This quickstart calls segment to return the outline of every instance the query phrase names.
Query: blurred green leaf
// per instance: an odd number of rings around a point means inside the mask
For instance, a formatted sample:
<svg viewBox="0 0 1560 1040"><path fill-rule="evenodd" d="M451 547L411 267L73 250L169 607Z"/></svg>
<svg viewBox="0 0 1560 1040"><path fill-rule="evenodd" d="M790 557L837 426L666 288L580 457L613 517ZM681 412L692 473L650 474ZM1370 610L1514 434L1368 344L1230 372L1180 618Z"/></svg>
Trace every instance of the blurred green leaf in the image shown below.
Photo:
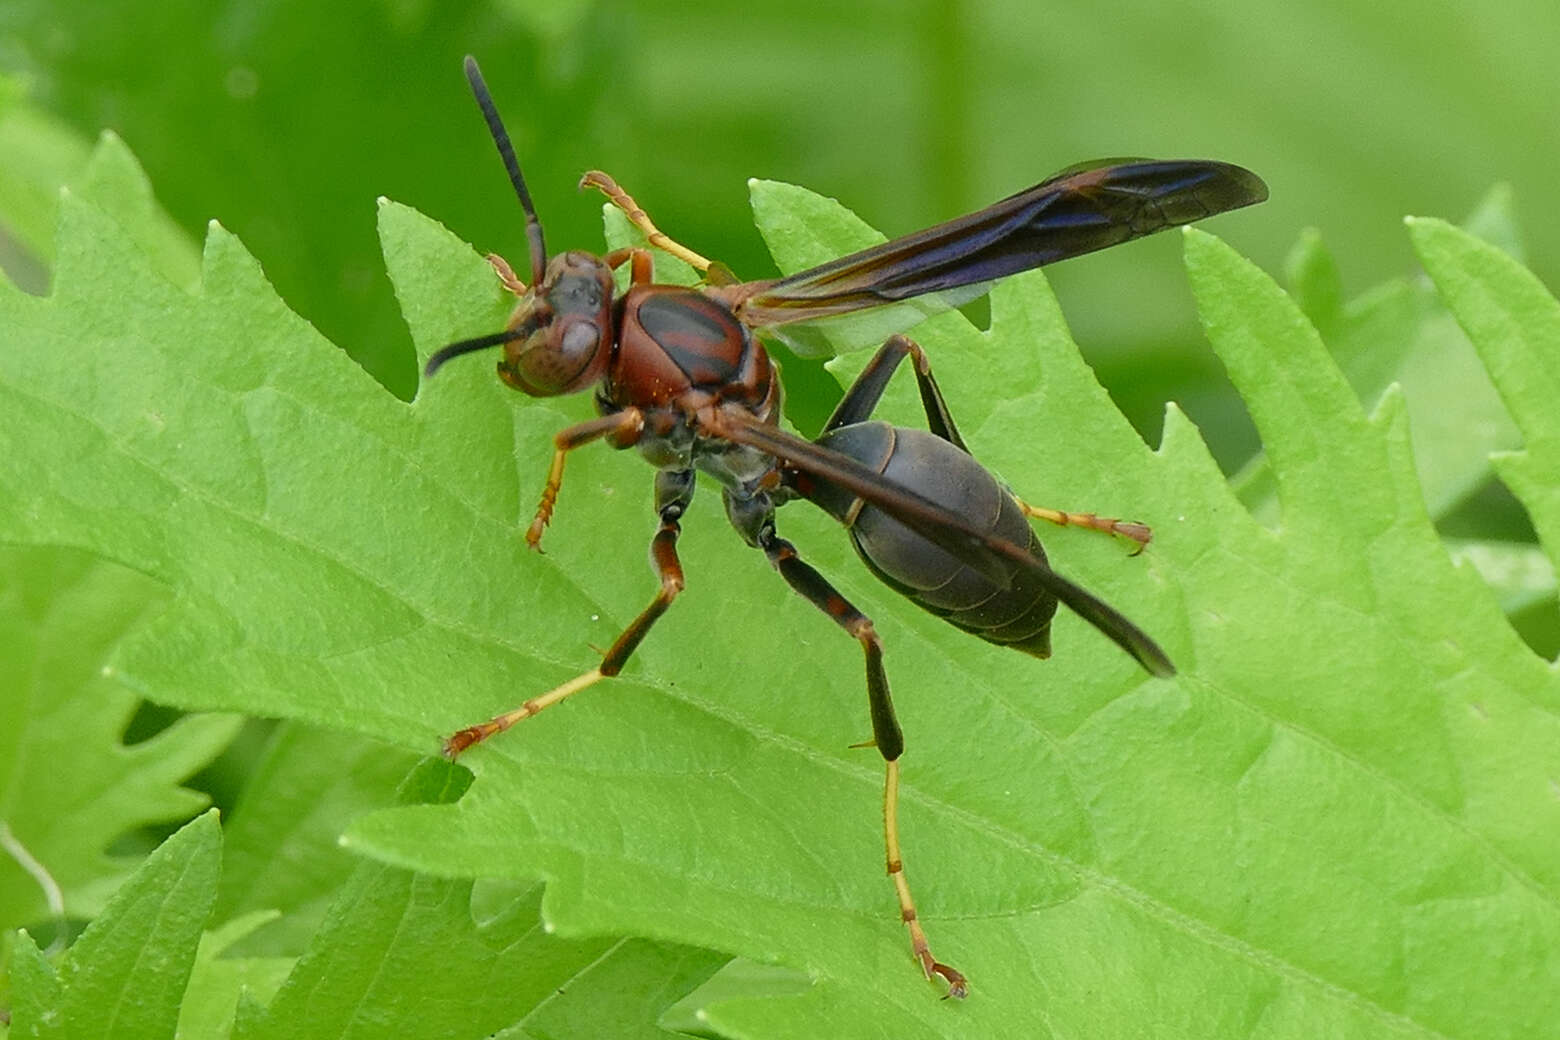
<svg viewBox="0 0 1560 1040"><path fill-rule="evenodd" d="M14 970L13 1034L20 1036L66 1040L132 1040L174 1036L181 1000L195 959L198 942L215 897L222 839L214 810L192 821L150 855L63 956L56 970L45 963L25 935L17 948L20 970Z"/></svg>
<svg viewBox="0 0 1560 1040"><path fill-rule="evenodd" d="M1520 543L1456 540L1447 540L1453 559L1470 563L1498 596L1503 610L1510 616L1542 604L1553 605L1556 594L1556 573L1549 557L1536 546Z"/></svg>
<svg viewBox="0 0 1560 1040"><path fill-rule="evenodd" d="M1290 287L1300 307L1320 330L1331 353L1360 399L1373 408L1390 386L1400 387L1407 407L1417 473L1431 518L1444 519L1494 478L1490 455L1517 446L1520 438L1478 356L1430 285L1396 278L1344 304L1337 301L1336 264L1315 232L1304 235L1290 258ZM1258 455L1247 463L1233 481L1244 503L1258 516L1271 523L1278 510L1266 457ZM1513 228L1509 194L1497 188L1468 221L1494 229ZM1514 229L1503 236L1514 241Z"/></svg>
<svg viewBox="0 0 1560 1040"><path fill-rule="evenodd" d="M0 854L0 929L54 925L48 886L58 887L66 917L91 919L138 862L138 857L109 852L114 841L143 826L182 821L206 806L206 797L179 785L221 752L239 727L237 717L187 716L144 742L125 747L120 740L140 698L105 673L104 663L122 637L167 606L167 589L144 576L80 552L41 548L0 549L0 677L0 761L7 765L0 783L0 821L8 830L7 837L42 873L28 872L12 850Z"/></svg>
<svg viewBox="0 0 1560 1040"><path fill-rule="evenodd" d="M1528 264L1526 250L1516 214L1514 193L1511 185L1502 183L1492 188L1463 223L1464 231L1507 253L1520 264Z"/></svg>
<svg viewBox="0 0 1560 1040"><path fill-rule="evenodd" d="M56 120L7 95L0 107L0 154L7 158L0 166L0 270L10 274L11 280L28 291L41 293L47 288L47 265L52 261L56 202L61 185L78 175L90 153L85 137L76 135ZM15 87L2 78L0 84L9 95Z"/></svg>
<svg viewBox="0 0 1560 1040"><path fill-rule="evenodd" d="M1286 260L1286 275L1290 293L1309 321L1326 338L1330 336L1341 318L1343 307L1341 276L1335 260L1323 243L1320 232L1315 229L1305 229Z"/></svg>
<svg viewBox="0 0 1560 1040"><path fill-rule="evenodd" d="M0 143L9 159L0 175L0 232L8 232L31 254L25 259L44 263L53 261L53 240L61 191L72 191L94 201L109 203L160 272L173 280L192 286L198 276L199 256L187 235L158 207L143 169L117 136L105 130L89 153L85 144L27 105L0 111ZM46 286L17 283L26 290L42 293Z"/></svg>
<svg viewBox="0 0 1560 1040"><path fill-rule="evenodd" d="M496 3L322 5L284 0L221 7L184 1L141 10L129 5L89 8L20 0L0 20L4 67L27 76L35 95L91 136L103 125L116 128L156 172L163 198L190 234L218 216L259 246L282 293L387 385L408 397L414 384L410 356L374 251L371 199L384 191L416 197L428 189L452 203L473 226L490 222L504 182L460 78L459 59L467 49L486 55L511 84L512 98L527 92L544 118L522 143L553 138L603 106L604 76L616 47L603 45L588 4L548 2L546 12L527 13ZM473 170L492 172L492 194L470 192ZM546 178L548 185L572 183L564 174Z"/></svg>
<svg viewBox="0 0 1560 1040"><path fill-rule="evenodd" d="M215 916L223 921L248 912L275 911L278 915L243 941L243 952L299 955L318 927L329 904L358 864L357 858L339 847L338 838L354 816L393 804L396 789L420 758L417 754L345 733L286 723L277 729L225 825L223 877Z"/></svg>
<svg viewBox="0 0 1560 1040"><path fill-rule="evenodd" d="M705 1025L697 1020L674 1024L663 1020L675 1012L664 1010L712 975L728 958L714 952L636 939L623 939L539 1005L514 1029L497 1034L494 1040L520 1040L523 1036L540 1040L590 1040L608 1035L616 1040L665 1040L669 1033L705 1033Z"/></svg>
<svg viewBox="0 0 1560 1040"><path fill-rule="evenodd" d="M257 929L278 915L273 911L260 911L238 917L201 936L187 989L180 1002L177 1037L198 1040L228 1037L233 1027L236 1009L241 1000L268 1001L282 984L295 961L288 957L248 957L235 954L233 948Z"/></svg>
<svg viewBox="0 0 1560 1040"><path fill-rule="evenodd" d="M1476 349L1522 434L1522 450L1497 459L1497 471L1527 507L1541 541L1553 561L1560 548L1560 432L1557 428L1555 402L1560 399L1560 305L1541 283L1508 253L1438 220L1417 218L1410 222L1410 233L1421 260Z"/></svg>

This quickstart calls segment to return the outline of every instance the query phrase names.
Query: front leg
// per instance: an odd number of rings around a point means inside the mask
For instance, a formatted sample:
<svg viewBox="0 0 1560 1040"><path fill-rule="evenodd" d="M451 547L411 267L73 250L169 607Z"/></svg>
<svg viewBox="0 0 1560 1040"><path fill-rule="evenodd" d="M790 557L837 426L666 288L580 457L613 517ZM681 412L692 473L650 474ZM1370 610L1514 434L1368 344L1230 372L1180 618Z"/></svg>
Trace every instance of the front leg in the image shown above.
<svg viewBox="0 0 1560 1040"><path fill-rule="evenodd" d="M637 442L645 427L645 416L639 408L628 408L568 427L556 434L554 438L555 450L539 505L525 536L528 546L539 551L541 538L551 518L561 486L565 462L568 452L603 437L608 437L616 447L627 447Z"/></svg>
<svg viewBox="0 0 1560 1040"><path fill-rule="evenodd" d="M517 296L524 296L528 290L526 285L515 273L512 268L503 257L495 253L488 253L485 258L498 276L501 284L506 290Z"/></svg>

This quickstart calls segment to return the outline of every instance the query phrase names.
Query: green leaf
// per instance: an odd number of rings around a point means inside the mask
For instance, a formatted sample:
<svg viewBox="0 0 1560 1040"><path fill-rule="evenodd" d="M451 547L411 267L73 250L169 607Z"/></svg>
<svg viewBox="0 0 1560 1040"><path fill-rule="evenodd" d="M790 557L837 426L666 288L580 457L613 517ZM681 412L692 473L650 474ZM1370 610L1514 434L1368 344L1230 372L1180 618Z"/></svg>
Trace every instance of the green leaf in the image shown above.
<svg viewBox="0 0 1560 1040"><path fill-rule="evenodd" d="M192 821L154 851L64 955L56 971L41 962L28 939L19 945L23 970L16 972L12 1028L15 1035L66 1040L123 1040L174 1036L181 1000L195 959L198 941L215 897L220 857L221 833L214 810Z"/></svg>
<svg viewBox="0 0 1560 1040"><path fill-rule="evenodd" d="M238 874L221 903L258 902L271 895L292 904L283 918L274 909L242 913L202 937L178 1009L178 1036L206 1038L230 1035L238 1009L238 1036L487 1036L506 1026L506 1035L570 1037L657 1035L651 1024L662 1010L705 979L725 958L704 951L608 937L578 943L550 937L536 919L540 888L518 898L506 894L492 919L473 921L472 882L434 879L362 861L338 881L341 863L322 854L318 839L346 806L394 802L376 787L380 771L343 753L368 742L292 728L281 733L248 797L279 799L282 810L242 808L249 821L231 828L244 847L228 850L226 860ZM15 975L30 1013L39 1021L57 1018L69 1008L53 973L25 936ZM435 761L406 784L403 799L454 797L469 780L469 773ZM313 929L303 959L245 953L263 927L268 947ZM312 806L291 789L309 775L317 779L327 795ZM336 897L328 913L318 912L301 894ZM330 791L325 773L331 766L351 774ZM405 765L407 755L377 750L382 763ZM285 818L286 809L301 814L294 823ZM272 827L268 849L261 832Z"/></svg>
<svg viewBox="0 0 1560 1040"><path fill-rule="evenodd" d="M1440 292L1477 349L1523 437L1523 449L1496 460L1502 478L1524 502L1552 561L1560 551L1560 429L1556 426L1554 406L1560 392L1560 306L1536 278L1507 253L1439 220L1413 219L1409 225L1413 244Z"/></svg>
<svg viewBox="0 0 1560 1040"><path fill-rule="evenodd" d="M799 187L775 181L749 181L750 195L755 218L777 263L787 272L792 272L881 243L887 239L834 199L827 199ZM779 336L801 356L824 357L881 344L887 336L913 327L932 316L948 311L950 305L933 296L923 296L835 319L825 319L779 330Z"/></svg>
<svg viewBox="0 0 1560 1040"><path fill-rule="evenodd" d="M1351 918L1345 930L1355 943L1349 957L1369 957L1371 942L1398 937L1403 975L1394 980L1388 959L1362 968L1392 989L1411 1018L1444 1032L1478 1035L1530 1035L1550 1012L1468 1001L1467 990L1512 981L1546 1005L1540 980L1555 978L1554 849L1560 820L1546 775L1553 775L1556 688L1554 672L1519 647L1483 589L1447 565L1424 518L1408 457L1400 400L1390 393L1370 421L1359 412L1315 336L1249 266L1214 241L1192 231L1187 256L1210 336L1256 418L1277 475L1288 559L1287 585L1326 591L1310 612L1271 625L1286 638L1274 657L1300 658L1304 670L1333 668L1343 684L1306 691L1273 686L1256 702L1294 720L1309 739L1382 777L1410 814L1439 818L1436 827L1402 829L1390 818L1389 797L1336 822L1339 835L1370 818L1394 840L1381 860L1413 865L1390 881L1402 909L1376 908ZM1459 931L1464 944L1480 926L1501 937L1481 956L1446 933ZM1333 898L1329 912L1310 918L1294 939L1334 921L1350 900ZM1484 864L1475 866L1466 853L1480 848ZM1296 783L1293 794L1302 799L1313 793Z"/></svg>
<svg viewBox="0 0 1560 1040"><path fill-rule="evenodd" d="M1556 575L1553 563L1538 547L1524 543L1454 540L1446 542L1455 560L1467 562L1477 569L1481 577L1499 596L1502 610L1510 616L1539 605L1552 605L1556 594Z"/></svg>
<svg viewBox="0 0 1560 1040"><path fill-rule="evenodd" d="M182 286L194 287L199 275L199 255L183 232L171 221L156 203L151 185L139 163L119 137L110 131L103 131L84 170L69 188L88 200L109 209L146 253L148 260L159 273Z"/></svg>
<svg viewBox="0 0 1560 1040"><path fill-rule="evenodd" d="M558 938L586 945L629 934L775 963L814 980L803 995L712 1002L704 1020L740 1035L1057 1035L1538 1036L1560 1015L1560 809L1552 795L1560 697L1553 672L1518 641L1476 575L1452 568L1426 516L1396 392L1368 416L1302 314L1265 276L1205 235L1190 235L1187 256L1205 326L1265 437L1282 511L1276 531L1257 524L1230 492L1194 428L1172 409L1160 451L1146 448L1081 362L1040 275L999 285L987 334L946 313L918 328L973 451L1032 501L1146 519L1157 538L1140 558L1086 531L1045 532L1055 565L1121 606L1164 644L1183 671L1175 682L1152 681L1076 617L1058 619L1055 660L1041 664L964 637L874 582L830 523L802 506L781 516L783 533L877 623L908 741L901 818L906 865L934 950L973 978L971 1000L945 1004L914 970L881 859L881 764L869 750L859 649L730 534L712 494L694 501L681 545L690 586L621 676L470 752L473 785L457 802L380 811L349 829L348 842L403 871L546 882L538 917ZM451 366L409 406L393 399L283 308L234 238L214 229L195 295L160 280L116 222L85 201L65 201L54 297L0 296L0 315L19 347L0 356L0 471L0 537L79 544L134 564L170 587L174 604L113 662L138 687L184 707L233 707L319 723L430 754L442 735L579 674L652 596L637 538L654 529L645 467L628 453L577 452L542 557L520 542L558 428L588 413L588 402L519 400L475 360ZM386 258L419 353L501 323L506 303L482 259L433 222L388 204L380 208ZM372 919L425 896L452 920L464 903L427 877L389 883ZM318 975L339 994L376 993L339 948ZM366 1012L411 1007L373 996ZM451 964L477 964L460 940Z"/></svg>
<svg viewBox="0 0 1560 1040"><path fill-rule="evenodd" d="M0 763L0 822L35 870L27 871L14 853L0 854L0 928L52 926L51 887L59 888L64 915L79 919L94 917L139 860L108 851L115 840L140 827L184 820L205 806L206 797L178 785L213 759L231 741L240 721L235 717L187 716L144 742L125 747L120 740L140 698L103 674L105 661L126 634L166 607L167 590L140 574L75 551L9 548L0 551L0 661Z"/></svg>
<svg viewBox="0 0 1560 1040"><path fill-rule="evenodd" d="M1320 232L1315 229L1305 229L1286 260L1286 273L1291 295L1311 323L1326 337L1341 318L1343 306L1341 277L1335 260L1323 243Z"/></svg>
<svg viewBox="0 0 1560 1040"><path fill-rule="evenodd" d="M1470 234L1503 251L1520 264L1527 264L1526 250L1516 214L1515 194L1510 184L1502 183L1493 187L1478 204L1475 209L1463 223L1463 229Z"/></svg>
<svg viewBox="0 0 1560 1040"><path fill-rule="evenodd" d="M8 96L0 107L0 153L7 157L0 171L0 265L20 287L39 293L47 287L47 265L53 256L55 213L60 186L80 171L90 151L86 143L57 121L9 96L21 90L8 79L0 79L0 86Z"/></svg>
<svg viewBox="0 0 1560 1040"><path fill-rule="evenodd" d="M1490 454L1514 447L1520 439L1473 347L1458 328L1446 306L1427 284L1395 278L1347 302L1338 301L1337 266L1316 232L1304 234L1289 259L1290 288L1307 317L1318 329L1358 397L1373 406L1393 384L1402 389L1407 409L1417 472L1431 517L1443 521L1493 479ZM1260 454L1246 464L1234 481L1244 503L1267 522L1273 517L1272 484L1265 457ZM1467 222L1508 230L1505 237L1513 238L1510 192L1495 190Z"/></svg>
<svg viewBox="0 0 1560 1040"><path fill-rule="evenodd" d="M579 0L549 0L544 14L505 11L505 4L375 4L353 9L288 0L242 15L195 3L138 10L121 2L90 11L41 0L18 0L6 9L7 69L27 69L40 97L88 133L113 124L158 173L159 190L190 235L217 215L265 252L273 278L299 311L332 332L352 355L405 396L416 386L409 351L380 271L372 230L372 199L379 190L413 191L431 186L455 202L468 225L491 224L496 205L511 203L458 71L461 52L476 47L511 90L505 98L526 97L540 114L534 137L516 130L533 174L557 171L540 184L566 186L580 159L560 153L550 166L532 161L532 141L558 140L569 127L609 114L605 85L620 44L558 46L556 36L574 24L574 39L586 38ZM472 191L472 174L492 171L492 193ZM590 226L582 213L573 226Z"/></svg>
<svg viewBox="0 0 1560 1040"><path fill-rule="evenodd" d="M237 917L220 927L203 935L198 947L187 990L180 1003L177 1037L193 1039L229 1037L234 1023L236 1007L244 1000L269 1000L284 981L295 960L289 957L248 957L235 954L234 948L257 929L276 918L276 911L259 911Z"/></svg>
<svg viewBox="0 0 1560 1040"><path fill-rule="evenodd" d="M248 913L272 911L272 917L241 947L245 953L299 955L317 931L329 904L360 862L336 841L355 815L394 804L396 789L420 758L416 754L342 732L284 723L272 736L239 801L225 822L223 877L216 910L216 919L227 920Z"/></svg>
<svg viewBox="0 0 1560 1040"><path fill-rule="evenodd" d="M663 1040L673 1030L671 1022L654 1023L663 1010L711 976L728 958L710 951L634 939L624 939L531 1011L517 1028L496 1035L495 1040L518 1040L522 1037L550 1040L586 1040L607 1035L618 1040ZM683 1032L704 1032L704 1023L695 1021L680 1025Z"/></svg>
<svg viewBox="0 0 1560 1040"><path fill-rule="evenodd" d="M409 352L380 272L367 200L383 192L437 214L466 240L513 254L523 250L518 212L458 72L465 49L483 58L553 243L593 242L594 211L570 190L584 168L603 166L632 188L666 229L753 278L770 272L746 217L743 181L753 174L820 186L894 234L981 206L1081 157L1128 154L1210 156L1251 164L1275 186L1270 208L1215 224L1263 262L1276 261L1301 222L1322 220L1354 286L1373 284L1405 263L1395 217L1408 210L1459 214L1499 170L1529 200L1548 195L1553 159L1532 132L1545 123L1560 9L1544 3L1483 5L1475 61L1426 61L1426 56L1467 51L1468 21L1459 5L1420 6L1407 26L1395 6L1330 6L1209 4L1194 19L1143 0L1106 19L1089 5L1043 8L1000 0L901 9L823 2L699 9L695 29L685 6L637 0L609 3L466 0L452 5L389 3L347 8L295 0L267 0L263 11L241 18L220 5L62 4L54 0L9 0L2 65L34 81L38 98L87 137L112 124L146 161L163 199L191 234L217 215L261 257L281 294L332 338L362 356L384 351L403 395L416 385ZM1153 441L1166 395L1187 402L1223 463L1241 462L1255 446L1235 400L1189 383L1210 373L1168 239L1070 264L1056 276L1070 316L1117 401L1129 401ZM1554 283L1560 222L1530 222L1539 274Z"/></svg>
<svg viewBox="0 0 1560 1040"><path fill-rule="evenodd" d="M240 1016L236 1037L254 1040L272 1037L484 1037L508 1025L505 1035L576 1036L630 1034L604 1031L612 1013L636 1028L689 989L719 964L709 955L605 938L571 941L553 936L537 921L540 887L510 901L496 918L478 924L473 920L472 881L428 877L374 863L363 863L346 884L306 952L265 1011ZM416 771L402 790L404 801L448 801L459 796L471 778L466 771L434 759ZM594 1033L581 1031L579 996L600 1000L583 1018ZM584 992L564 1002L557 999L577 986Z"/></svg>
<svg viewBox="0 0 1560 1040"><path fill-rule="evenodd" d="M90 154L85 144L29 106L19 104L9 110L0 110L0 148L9 157L5 171L0 171L0 227L14 234L34 265L53 261L53 234L61 191L71 191L114 209L115 215L140 243L160 272L183 284L193 284L198 275L199 257L189 238L159 209L145 174L137 160L113 131L103 131ZM43 284L25 286L41 293Z"/></svg>

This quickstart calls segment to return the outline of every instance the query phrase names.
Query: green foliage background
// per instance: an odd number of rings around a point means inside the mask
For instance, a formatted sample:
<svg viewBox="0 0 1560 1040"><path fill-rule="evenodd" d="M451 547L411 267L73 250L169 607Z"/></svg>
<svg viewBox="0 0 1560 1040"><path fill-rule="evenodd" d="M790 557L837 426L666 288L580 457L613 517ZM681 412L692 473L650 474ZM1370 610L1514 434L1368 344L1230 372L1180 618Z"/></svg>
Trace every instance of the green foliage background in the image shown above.
<svg viewBox="0 0 1560 1040"><path fill-rule="evenodd" d="M1547 657L1560 645L1551 574L1523 509L1494 478L1489 455L1552 436L1540 421L1556 348L1540 291L1433 225L1398 219L1409 211L1457 216L1560 283L1560 217L1548 203L1560 129L1548 112L1560 15L1551 4L1082 6L990 3L746 9L629 3L67 5L19 0L0 10L0 259L13 282L43 292L61 258L55 254L56 185L104 207L175 284L202 277L194 247L216 217L262 264L286 304L408 400L416 387L410 323L424 353L442 338L482 331L501 313L471 256L375 197L415 205L479 248L524 255L517 210L459 76L460 56L480 57L515 136L554 249L600 243L600 205L571 190L579 172L601 166L618 176L667 230L751 277L775 263L752 227L750 176L803 183L838 198L890 235L965 211L1083 158L1114 154L1211 156L1260 172L1274 201L1212 226L1263 269L1282 272L1356 393L1378 415L1269 464L1223 366L1312 345L1248 272L1209 244L1193 247L1204 323L1225 338L1214 361L1192 305L1176 235L1078 261L1049 274L1086 356L1151 445L1169 400L1179 401L1245 504L1292 537L1360 547L1379 532L1303 528L1388 508L1349 437L1380 436L1398 479L1405 471L1400 409L1411 418L1419 482L1446 541L1478 562L1523 635ZM395 658L333 661L318 675L265 654L307 629L238 627L256 640L231 658L184 657L185 643L118 644L170 607L160 583L75 551L8 551L0 583L11 764L4 817L63 870L65 957L46 961L26 939L5 947L18 1035L92 1035L105 1001L128 1008L107 1035L821 1035L842 1022L936 1035L955 1027L908 975L897 931L873 916L869 818L821 827L769 851L795 916L706 892L709 919L591 895L644 880L593 845L630 826L608 807L572 834L568 820L527 817L564 850L503 831L550 776L560 799L573 779L606 796L764 755L763 774L820 798L870 790L872 772L842 746L859 734L858 663L787 602L781 632L754 643L784 685L811 684L785 641L799 633L841 669L817 714L780 734L801 765L761 742L772 702L708 726L711 706L727 703L735 673L688 667L686 647L721 620L713 575L757 571L730 601L767 611L780 591L730 539L707 501L686 553L714 607L682 606L627 686L655 703L581 702L581 729L529 735L479 765L477 788L462 771L416 766L434 735L493 707L491 676L578 668L582 640L609 638L574 624L586 611L621 622L645 596L639 499L573 520L571 541L538 573L492 522L488 555L402 557L428 579L477 572L514 582L453 622L448 591L397 592L458 635L473 677L447 704L398 688ZM1220 1005L1218 992L1151 983L1089 1012L1169 1035L1302 1034L1308 1021L1374 1034L1543 1035L1541 1002L1503 1019L1436 974L1491 935L1511 942L1466 958L1467 979L1541 993L1554 974L1552 819L1509 793L1554 782L1553 759L1536 752L1553 718L1553 676L1507 639L1485 593L1430 567L1423 628L1400 605L1416 605L1387 558L1368 587L1342 561L1280 564L1198 466L1182 423L1177 499L1121 430L1046 432L1046 417L1111 428L1083 379L1027 397L1035 372L1013 356L1020 377L953 367L984 449L1009 479L1029 478L1127 513L1147 502L1160 518L1199 500L1210 530L1299 585L1278 584L1299 602L1341 601L1301 668L1205 640L1225 609L1239 616L1234 575L1208 576L1220 546L1162 531L1148 576L1099 547L1067 542L1068 561L1114 600L1142 596L1156 632L1177 629L1174 587L1209 682L1128 720L1104 717L1088 761L1053 776L1049 740L1104 712L1127 670L1071 639L1050 675L1073 692L1043 705L1016 688L967 707L987 770L967 775L930 747L921 783L955 810L909 825L953 846L924 852L945 931L1014 972L984 980L1057 1016L1046 1024L1068 1036L1091 980L1196 962L1248 1004ZM228 337L249 333L256 362L285 341L283 378L353 404L350 429L428 434L410 456L474 482L455 498L481 518L507 517L530 492L546 433L570 413L522 409L514 429L494 426L516 403L469 374L415 420L386 409L349 370L302 351L308 332L290 322L221 235L206 257L241 291L155 371L126 371L75 399L164 393L213 341L218 384L235 376ZM1320 790L1275 794L1258 820L1327 813L1333 784L1368 845L1372 825L1401 839L1358 863L1343 836L1337 877L1277 877L1228 903L1178 874L1219 859L1217 836L1177 832L1215 818L1179 809L1232 794L1251 796L1241 740L1208 737L1207 727L1239 730L1220 673L1282 726L1324 733ZM1045 857L969 840L964 829L998 819L1035 846L1090 864L1125 913L1047 918L1042 939L1010 907L1046 905L1076 881ZM997 688L1011 669L873 602L917 682L932 674ZM146 852L204 800L178 785L210 761L237 728L232 716L191 716L162 731L142 688L185 707L259 710L337 728L250 729L197 785L229 815L198 819L148 858ZM1533 713L1524 740L1441 749L1422 689ZM1531 399L1502 405L1480 362L1423 279L1402 276L1426 263L1465 326L1521 346L1540 366L1525 375ZM1433 912L1417 918L1405 968L1386 941L1354 950L1327 930L1387 892ZM1280 701L1283 691L1325 689L1327 675L1398 676L1411 701L1376 717L1347 698L1321 700L1336 717ZM821 985L679 942L731 948L750 933L766 958L839 978L861 948L881 959L882 992ZM1015 789L1088 787L1089 816L1115 823L1120 859L1092 864L1061 794L1052 808L1002 799ZM817 219L812 236L770 240L791 267L854 231L789 199L768 218L773 236ZM43 891L0 857L0 926L29 925L40 944L54 923ZM85 535L66 524L59 541L89 543L165 579L171 572L148 530ZM833 379L818 369L787 368L796 419L804 427L828 410ZM1530 509L1543 509L1554 456L1503 465ZM1134 901L1202 918L1249 942L1206 961L1197 928ZM641 488L634 459L589 463L584 486ZM139 173L116 146L86 163L93 137L111 127L137 153L158 203L139 194ZM1289 635L1316 621L1254 597L1245 614ZM1048 343L1056 337L1042 289L1008 299ZM0 502L10 538L66 511ZM645 849L675 862L683 836L648 816ZM139 262L105 267L76 285L140 286ZM811 857L870 866L823 873L823 895L785 880L812 876ZM989 1002L961 1009L963 1029L1013 1023ZM1360 610L1382 659L1346 659ZM745 841L713 829L743 803L713 804L704 842ZM426 684L447 650L400 661ZM1410 520L1390 545L1429 561ZM635 750L635 731L670 733L671 750ZM533 593L565 604L542 621L524 611ZM1315 501L1334 457L1343 499ZM75 298L107 327L113 296ZM929 691L907 692L921 718L938 717ZM1458 634L1485 639L1464 673ZM1325 913L1294 898L1337 888ZM77 207L78 246L101 230ZM559 744L567 733L599 732L599 745ZM192 408L202 405L200 370L189 372Z"/></svg>
<svg viewBox="0 0 1560 1040"><path fill-rule="evenodd" d="M467 241L514 256L524 253L518 213L458 73L461 54L477 54L503 103L553 244L588 245L597 239L597 206L572 191L582 170L603 167L631 189L665 228L752 278L773 270L748 215L744 180L756 176L803 184L838 198L890 235L970 210L1082 159L1113 155L1206 156L1239 162L1262 173L1274 190L1261 218L1227 222L1232 242L1268 270L1277 270L1299 226L1320 226L1343 259L1343 285L1351 295L1412 265L1394 218L1407 213L1465 214L1497 179L1531 204L1523 220L1538 274L1550 285L1560 271L1560 218L1537 202L1550 194L1560 131L1549 110L1560 11L1544 0L1504 0L1471 10L1398 1L1362 6L1342 0L1168 5L1146 0L1109 6L993 0L746 5L570 0L390 0L323 5L296 0L141 5L15 0L0 10L0 72L19 76L33 102L82 143L106 126L120 132L147 168L163 204L193 238L215 217L250 245L285 299L403 398L414 388L409 340L395 312L373 233L371 200L382 194L437 216ZM1071 321L1103 380L1139 428L1156 437L1165 399L1182 401L1227 469L1256 449L1253 431L1199 337L1168 239L1072 264L1054 273ZM46 263L51 229L46 223L18 237ZM12 130L5 151L57 146Z"/></svg>

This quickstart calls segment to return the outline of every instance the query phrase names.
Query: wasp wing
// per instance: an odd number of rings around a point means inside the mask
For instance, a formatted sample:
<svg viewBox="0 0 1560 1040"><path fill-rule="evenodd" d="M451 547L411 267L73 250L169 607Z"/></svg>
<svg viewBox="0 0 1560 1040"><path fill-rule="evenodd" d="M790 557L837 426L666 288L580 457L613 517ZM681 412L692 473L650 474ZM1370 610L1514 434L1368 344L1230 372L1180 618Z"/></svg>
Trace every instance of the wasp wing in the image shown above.
<svg viewBox="0 0 1560 1040"><path fill-rule="evenodd" d="M1167 677L1176 673L1166 654L1151 638L1117 610L1059 574L1024 548L987 532L979 531L961 516L844 455L771 426L737 408L720 408L708 432L768 453L796 470L835 484L884 511L999 584L1008 585L1015 565L1030 573L1055 596L1127 652L1154 676Z"/></svg>
<svg viewBox="0 0 1560 1040"><path fill-rule="evenodd" d="M745 283L725 289L720 295L750 327L765 330L933 296L938 299L920 301L920 310L945 308L980 296L993 279L1108 247L1267 199L1267 187L1258 176L1241 167L1217 161L1113 159L1073 167L984 209L780 279Z"/></svg>

